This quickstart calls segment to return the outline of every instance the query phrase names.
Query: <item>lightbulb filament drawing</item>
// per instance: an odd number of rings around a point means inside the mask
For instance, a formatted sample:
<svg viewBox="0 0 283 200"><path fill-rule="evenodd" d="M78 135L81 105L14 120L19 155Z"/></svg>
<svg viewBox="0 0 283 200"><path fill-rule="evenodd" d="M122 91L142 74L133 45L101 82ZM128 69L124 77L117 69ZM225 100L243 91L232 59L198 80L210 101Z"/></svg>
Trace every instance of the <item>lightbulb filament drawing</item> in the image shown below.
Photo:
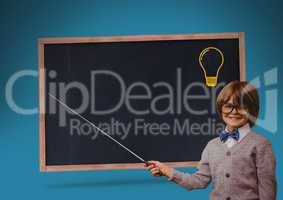
<svg viewBox="0 0 283 200"><path fill-rule="evenodd" d="M203 49L199 56L199 64L204 73L206 84L209 87L214 87L216 86L219 72L224 63L224 56L221 50L215 47L208 47L204 49ZM211 68L216 69L218 70L211 75L207 73L209 72L207 71L211 71ZM212 58L205 58L212 55L209 54L215 54L218 56L216 57L214 56L213 60L210 59ZM218 63L214 63L213 61L218 57L220 57L220 62ZM213 65L211 66L207 66L208 64ZM205 61L209 62L207 63L203 62Z"/></svg>

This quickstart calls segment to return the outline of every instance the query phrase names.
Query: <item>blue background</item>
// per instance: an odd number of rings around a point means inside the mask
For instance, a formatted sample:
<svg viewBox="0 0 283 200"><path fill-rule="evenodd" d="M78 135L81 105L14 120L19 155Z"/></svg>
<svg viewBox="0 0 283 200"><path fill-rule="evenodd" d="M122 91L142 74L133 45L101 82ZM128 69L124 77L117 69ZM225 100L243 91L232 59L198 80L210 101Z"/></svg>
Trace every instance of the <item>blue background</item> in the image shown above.
<svg viewBox="0 0 283 200"><path fill-rule="evenodd" d="M246 33L246 49L247 79L251 80L276 66L282 75L282 48L283 43L282 30L282 6L279 1L227 1L223 0L205 1L196 0L156 1L62 1L22 1L8 0L0 2L0 23L1 27L0 36L0 123L1 127L0 136L0 199L22 199L26 197L45 199L53 199L66 198L70 199L102 197L106 199L122 198L127 199L141 199L157 197L164 199L180 198L189 199L207 199L211 188L189 192L164 178L153 178L146 170L83 171L79 172L39 173L39 138L38 115L20 115L12 111L7 104L5 98L5 86L10 76L17 71L25 69L37 70L37 39L41 37L70 37L118 35L160 34L236 32L242 31ZM28 108L38 107L38 83L36 78L26 77L19 80L15 86L14 95L15 101L21 106ZM283 199L283 166L283 139L282 132L271 133L260 127L255 127L255 130L266 137L272 142L277 161L278 199ZM265 99L262 95L260 117L263 118L268 108L265 104ZM273 116L278 123L282 121L282 103L278 108L278 116ZM279 101L283 100L281 94L283 85L279 83L272 88L279 89ZM182 169L188 172L192 172L196 169ZM260 93L264 94L266 88L261 88Z"/></svg>

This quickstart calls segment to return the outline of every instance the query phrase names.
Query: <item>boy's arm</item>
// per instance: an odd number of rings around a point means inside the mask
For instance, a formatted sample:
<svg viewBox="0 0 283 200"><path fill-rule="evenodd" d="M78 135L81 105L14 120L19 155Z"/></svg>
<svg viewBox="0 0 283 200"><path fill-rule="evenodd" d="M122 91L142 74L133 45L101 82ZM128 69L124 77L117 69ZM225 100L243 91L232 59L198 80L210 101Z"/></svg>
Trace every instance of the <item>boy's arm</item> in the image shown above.
<svg viewBox="0 0 283 200"><path fill-rule="evenodd" d="M259 199L265 200L275 200L276 198L276 186L275 169L276 161L273 153L271 144L267 141L264 142L264 143L259 146L256 159L257 171L258 181Z"/></svg>
<svg viewBox="0 0 283 200"><path fill-rule="evenodd" d="M189 190L208 187L207 186L211 180L211 175L209 165L208 148L208 144L203 151L202 153L201 160L198 165L198 170L197 172L193 174L185 173L179 171L175 169L173 171L173 176L168 180L171 180Z"/></svg>

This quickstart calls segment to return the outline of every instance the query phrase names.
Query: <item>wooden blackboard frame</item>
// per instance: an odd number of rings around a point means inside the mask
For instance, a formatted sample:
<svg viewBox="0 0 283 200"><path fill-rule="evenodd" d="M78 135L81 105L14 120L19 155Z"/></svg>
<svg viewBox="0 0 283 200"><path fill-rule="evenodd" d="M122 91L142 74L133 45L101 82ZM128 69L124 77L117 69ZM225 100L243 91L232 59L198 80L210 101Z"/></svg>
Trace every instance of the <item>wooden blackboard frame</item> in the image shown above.
<svg viewBox="0 0 283 200"><path fill-rule="evenodd" d="M82 43L88 43L111 42L145 41L154 41L173 40L196 39L239 39L239 46L240 80L246 80L245 65L245 51L244 32L236 32L234 33L220 33L198 34L188 34L166 35L147 35L125 36L89 37L65 38L42 38L38 39L39 73L39 129L40 135L39 139L40 153L40 171L44 172L47 171L57 171L80 170L95 170L130 169L137 169L144 168L144 164L142 163L101 164L63 165L58 166L52 165L46 165L46 152L45 129L45 76L44 53L44 44ZM187 162L167 162L168 165L174 167L196 167L198 163L197 161L189 161Z"/></svg>

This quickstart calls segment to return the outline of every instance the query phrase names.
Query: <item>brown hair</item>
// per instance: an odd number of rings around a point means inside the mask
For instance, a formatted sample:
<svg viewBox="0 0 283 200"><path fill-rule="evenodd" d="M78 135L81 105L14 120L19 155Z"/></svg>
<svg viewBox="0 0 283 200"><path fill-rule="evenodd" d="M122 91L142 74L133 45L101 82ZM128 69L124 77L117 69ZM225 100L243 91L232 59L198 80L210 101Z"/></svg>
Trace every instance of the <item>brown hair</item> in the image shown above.
<svg viewBox="0 0 283 200"><path fill-rule="evenodd" d="M222 89L217 98L217 111L221 119L222 117L222 106L226 103L232 98L234 106L235 105L244 108L248 113L248 121L251 127L254 125L259 113L259 96L256 88L252 85L245 81L240 81L236 80L238 81L233 81L228 84Z"/></svg>

